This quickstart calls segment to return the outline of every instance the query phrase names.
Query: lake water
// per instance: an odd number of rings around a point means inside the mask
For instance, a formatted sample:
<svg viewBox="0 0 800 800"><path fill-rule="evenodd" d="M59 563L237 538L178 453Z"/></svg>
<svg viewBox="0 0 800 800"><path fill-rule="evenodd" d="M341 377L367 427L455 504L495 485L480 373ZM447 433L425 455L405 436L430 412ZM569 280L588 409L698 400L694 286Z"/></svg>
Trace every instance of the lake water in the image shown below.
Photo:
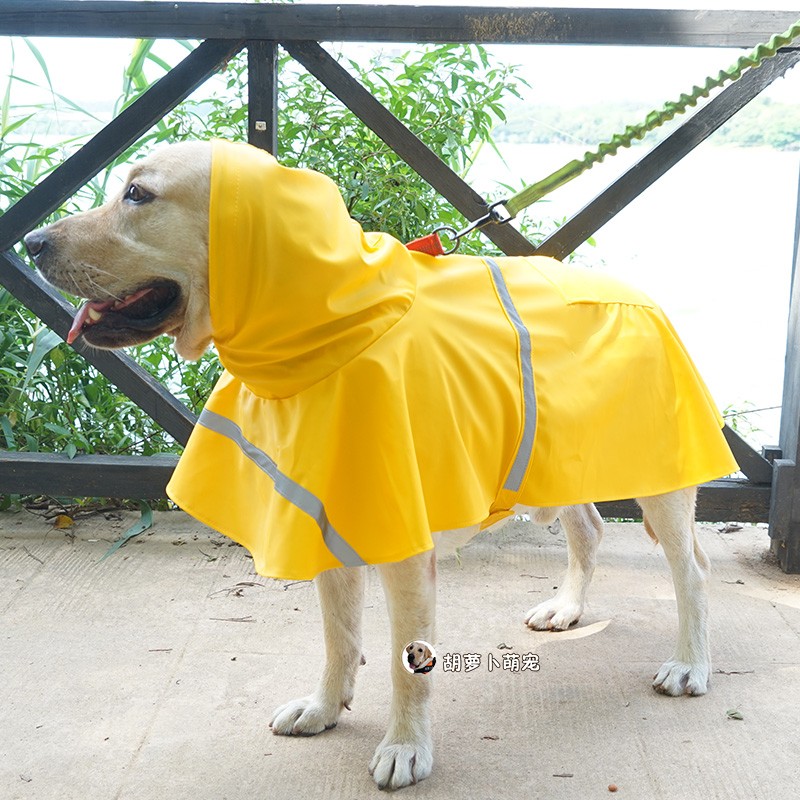
<svg viewBox="0 0 800 800"><path fill-rule="evenodd" d="M706 144L699 147L596 233L596 247L583 246L577 250L582 262L641 287L666 310L721 408L766 408L781 405L789 298L800 173L800 153L757 148L718 147ZM569 145L500 144L505 163L485 147L467 179L481 193L495 190L498 182L517 186L537 181L585 151ZM642 147L626 151L596 166L532 207L543 220L572 216L647 152ZM742 431L754 445L778 443L779 410L747 414Z"/></svg>

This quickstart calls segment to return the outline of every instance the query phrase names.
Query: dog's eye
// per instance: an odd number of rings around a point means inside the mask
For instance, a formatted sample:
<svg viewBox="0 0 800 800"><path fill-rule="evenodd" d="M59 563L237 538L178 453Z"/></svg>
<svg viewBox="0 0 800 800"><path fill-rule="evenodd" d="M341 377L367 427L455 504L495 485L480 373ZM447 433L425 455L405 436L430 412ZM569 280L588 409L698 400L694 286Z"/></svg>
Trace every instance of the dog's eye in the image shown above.
<svg viewBox="0 0 800 800"><path fill-rule="evenodd" d="M153 195L148 193L135 183L131 183L126 191L124 195L124 200L137 204L143 203L153 199Z"/></svg>

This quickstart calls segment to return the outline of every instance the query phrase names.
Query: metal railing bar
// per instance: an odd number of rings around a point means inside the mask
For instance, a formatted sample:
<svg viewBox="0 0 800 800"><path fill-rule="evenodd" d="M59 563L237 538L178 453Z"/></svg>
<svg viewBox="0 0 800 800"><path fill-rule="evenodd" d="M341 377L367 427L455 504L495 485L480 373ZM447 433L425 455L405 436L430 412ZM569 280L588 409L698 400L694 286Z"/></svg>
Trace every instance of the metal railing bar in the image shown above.
<svg viewBox="0 0 800 800"><path fill-rule="evenodd" d="M779 10L767 11L624 9L524 8L509 6L468 7L341 4L302 5L180 2L175 4L113 0L4 0L0 23L0 35L63 36L65 31L79 31L82 36L146 38L220 38L237 39L445 43L452 42L683 46L750 47L789 27L796 19L795 11Z"/></svg>
<svg viewBox="0 0 800 800"><path fill-rule="evenodd" d="M752 482L756 484L771 484L773 475L773 465L759 453L736 432L726 424L722 430L730 448L739 465L741 472Z"/></svg>
<svg viewBox="0 0 800 800"><path fill-rule="evenodd" d="M248 59L248 141L252 144L268 151L277 157L278 153L278 45L272 42L258 41L247 42Z"/></svg>
<svg viewBox="0 0 800 800"><path fill-rule="evenodd" d="M78 455L71 459L67 455L0 451L0 494L40 494L69 497L112 497L120 499L158 499L166 497L165 489L179 458L170 455L148 456L106 456ZM740 479L725 479L700 485L698 495L696 520L714 522L725 520L754 523L768 521L770 505L770 487L755 485ZM641 510L632 499L596 504L602 516L641 519Z"/></svg>

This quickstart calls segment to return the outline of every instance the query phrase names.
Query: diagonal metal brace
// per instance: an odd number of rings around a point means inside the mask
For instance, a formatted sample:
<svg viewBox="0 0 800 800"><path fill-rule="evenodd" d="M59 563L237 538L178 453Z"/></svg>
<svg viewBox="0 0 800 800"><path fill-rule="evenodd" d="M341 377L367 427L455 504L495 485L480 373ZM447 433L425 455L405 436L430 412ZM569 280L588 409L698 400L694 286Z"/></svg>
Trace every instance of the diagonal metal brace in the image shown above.
<svg viewBox="0 0 800 800"><path fill-rule="evenodd" d="M490 205L423 143L373 96L315 41L284 41L281 46L325 86L349 109L436 190L442 195L469 220L484 216L488 211ZM531 255L534 251L534 245L511 226L490 226L482 231L507 255Z"/></svg>
<svg viewBox="0 0 800 800"><path fill-rule="evenodd" d="M782 51L758 68L746 71L742 77L715 97L605 190L542 242L537 249L537 254L564 259L683 158L706 139L774 81L783 75L800 60L800 49L788 49Z"/></svg>
<svg viewBox="0 0 800 800"><path fill-rule="evenodd" d="M189 409L129 356L119 351L98 350L86 344L82 337L71 346L94 366L179 442L185 444L194 426L196 417ZM31 269L12 252L0 252L0 278L10 293L31 310L52 330L64 337L70 326L75 309L44 281L38 272Z"/></svg>

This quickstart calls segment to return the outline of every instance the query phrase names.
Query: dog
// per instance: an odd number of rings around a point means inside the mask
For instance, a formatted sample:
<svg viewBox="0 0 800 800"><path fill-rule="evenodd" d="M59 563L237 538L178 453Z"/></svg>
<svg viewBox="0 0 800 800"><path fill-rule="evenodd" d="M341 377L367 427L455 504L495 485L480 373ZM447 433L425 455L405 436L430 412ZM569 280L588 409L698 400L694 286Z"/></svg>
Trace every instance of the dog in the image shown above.
<svg viewBox="0 0 800 800"><path fill-rule="evenodd" d="M566 630L581 618L604 525L591 500L638 496L647 531L665 548L679 606L677 645L652 682L657 691L672 696L705 694L710 674L707 592L709 565L694 530L695 485L736 470L702 386L656 307L632 289L548 260L415 255L387 235L365 234L349 217L334 186L316 173L279 167L270 156L246 145L195 142L168 146L133 166L122 190L100 208L60 220L24 237L29 254L45 278L58 289L87 298L67 336L100 348L126 347L169 334L179 355L194 361L214 342L226 370L198 424L169 488L174 500L189 512L251 548L258 571L274 577L314 577L321 606L327 657L317 690L277 708L269 724L276 735L312 735L333 727L352 700L361 647L364 563L376 563L385 589L392 633L392 694L389 727L368 768L379 788L398 789L428 777L433 761L430 710L432 682L408 671L428 654L405 653L406 643L433 642L436 567L431 534L455 528L472 536L483 525L524 509L537 524L561 520L567 543L567 573L555 596L529 609L523 620L532 630ZM627 362L628 352L617 353L617 332L629 317L650 320L647 362ZM665 411L630 412L629 397L649 410L653 393L677 398ZM569 438L590 412L590 440ZM614 462L602 437L606 429L622 454ZM599 365L606 357L616 376L607 385ZM650 363L670 363L662 386ZM266 499L257 512L241 509L262 494ZM680 421L687 406L698 408L689 425ZM483 333L499 337L486 350Z"/></svg>
<svg viewBox="0 0 800 800"><path fill-rule="evenodd" d="M431 672L436 664L436 659L432 648L428 643L421 641L409 643L406 648L406 660L408 665L408 669L415 674L427 674Z"/></svg>

